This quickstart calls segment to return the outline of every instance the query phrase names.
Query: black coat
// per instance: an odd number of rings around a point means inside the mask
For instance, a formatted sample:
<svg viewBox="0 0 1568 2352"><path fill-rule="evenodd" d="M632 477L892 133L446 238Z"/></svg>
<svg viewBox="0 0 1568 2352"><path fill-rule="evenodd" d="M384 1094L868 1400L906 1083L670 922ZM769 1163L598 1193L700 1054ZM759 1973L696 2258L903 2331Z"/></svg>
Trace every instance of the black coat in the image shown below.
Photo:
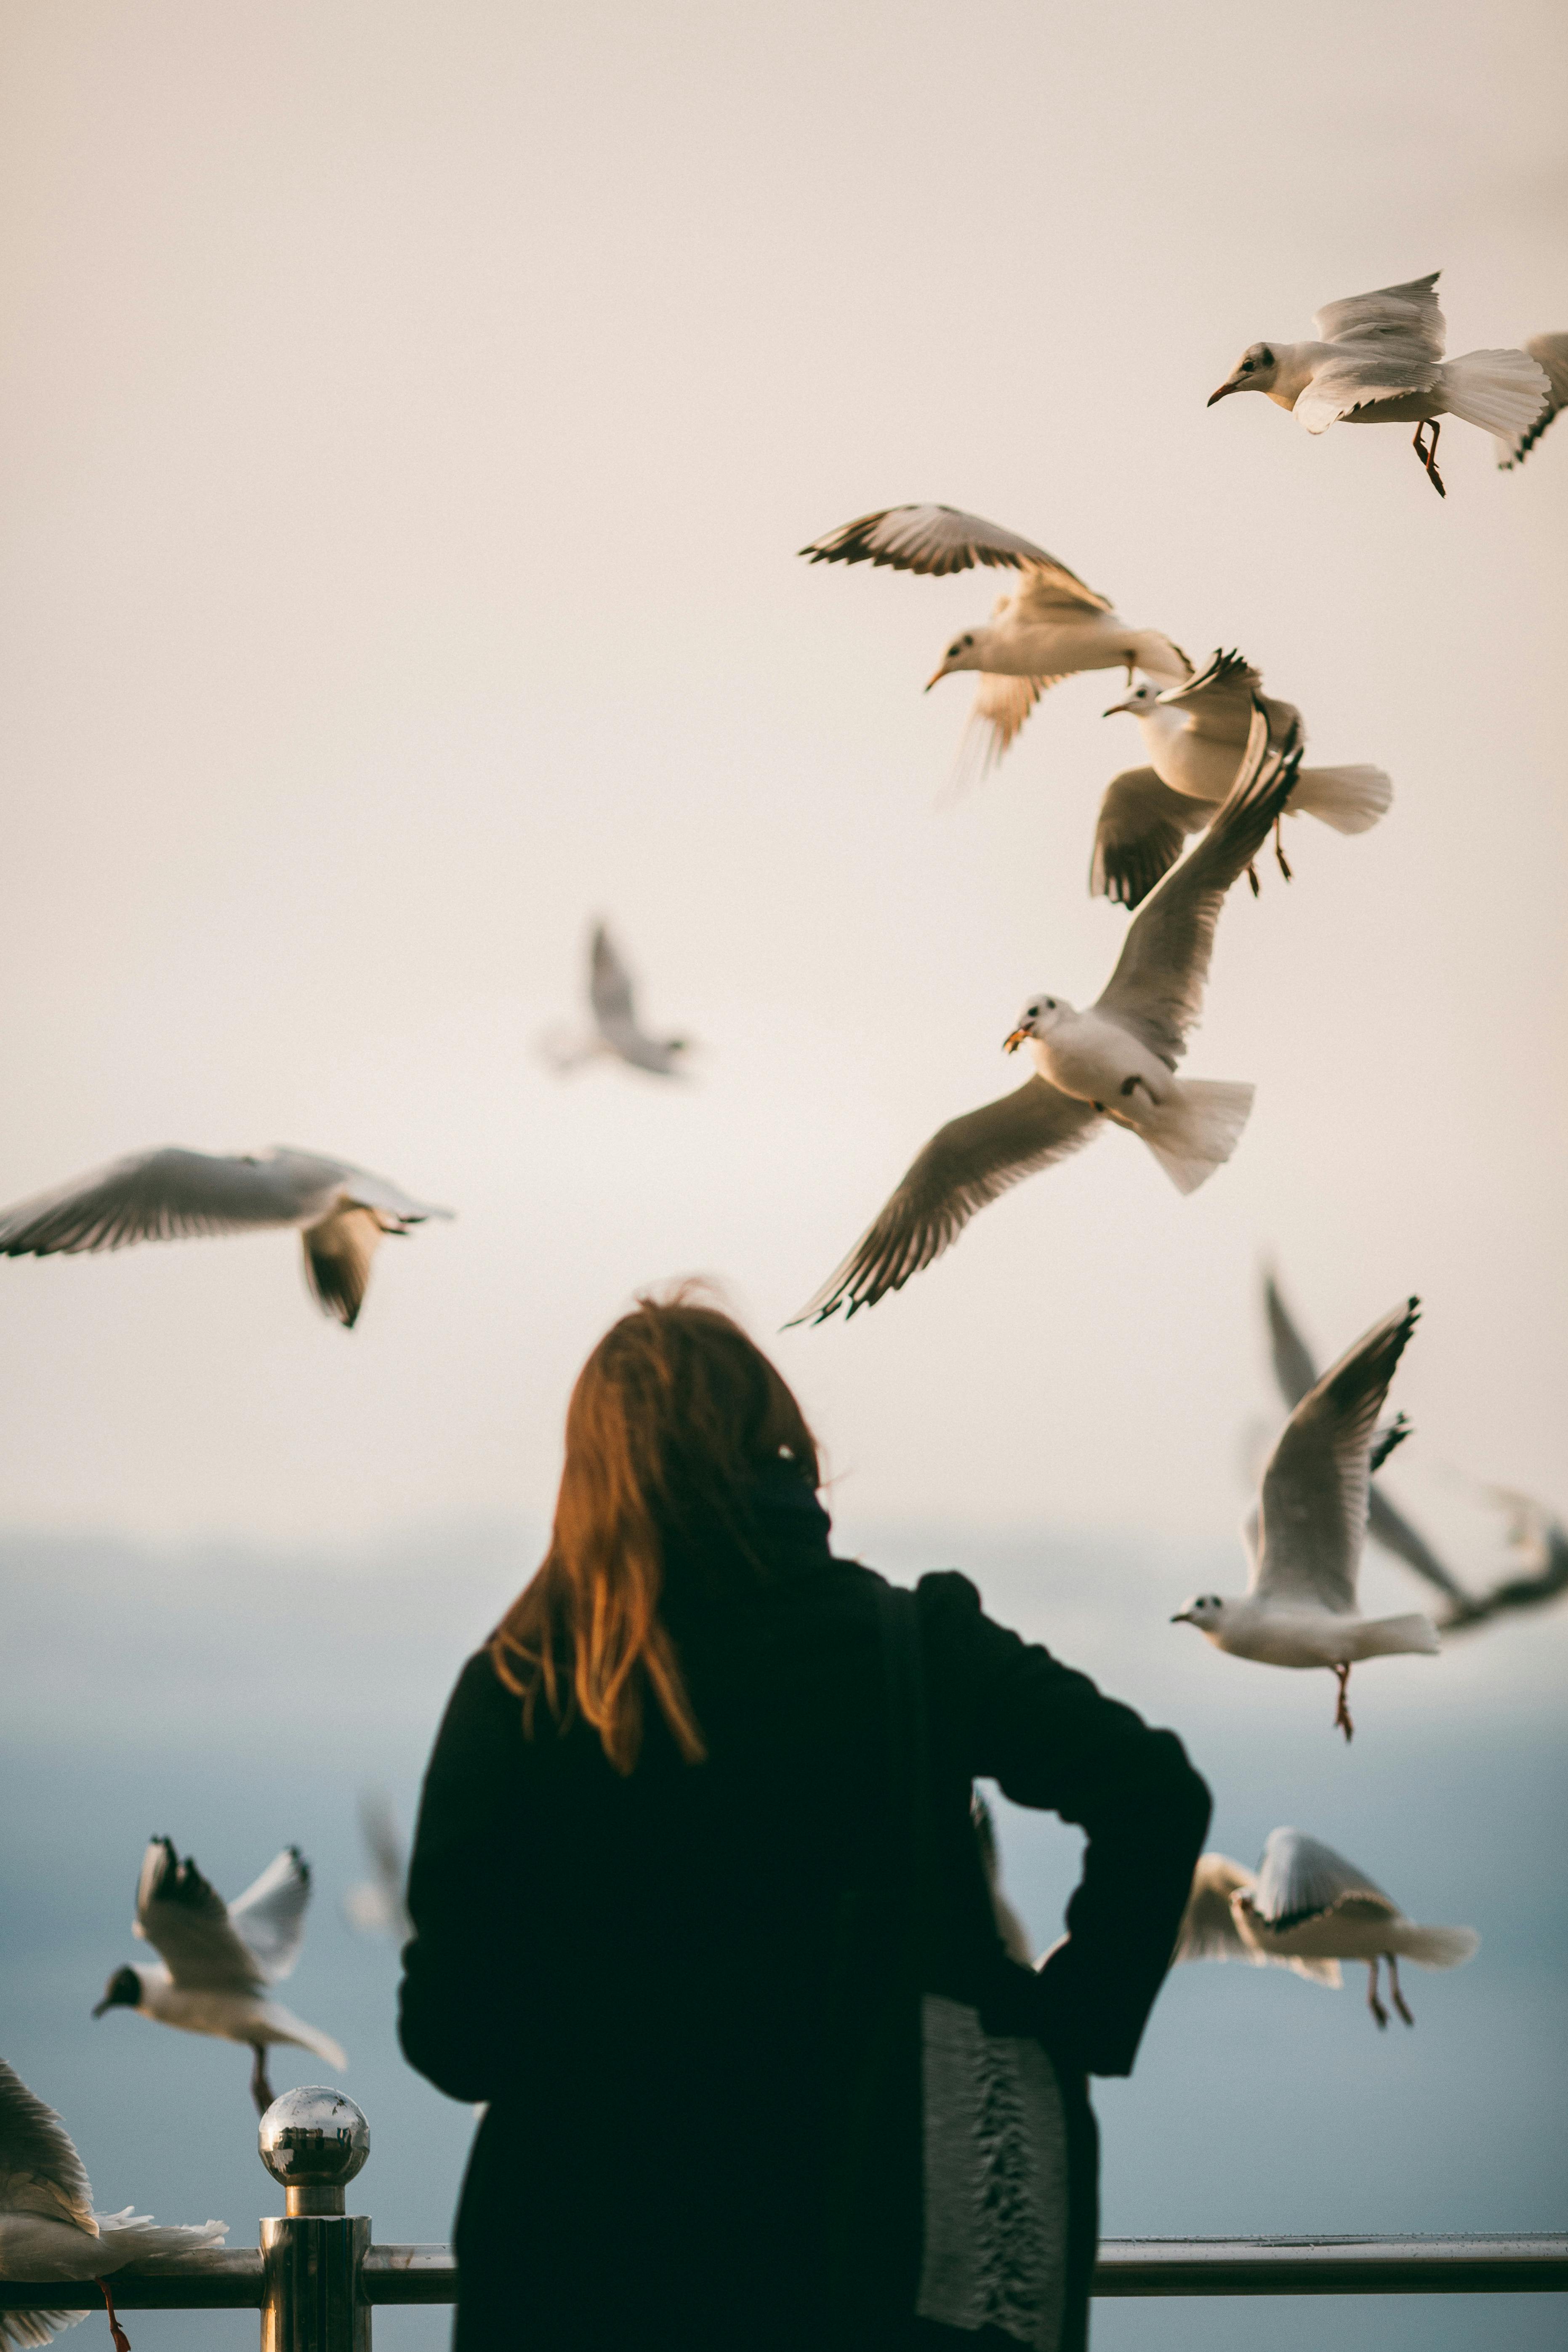
<svg viewBox="0 0 1568 2352"><path fill-rule="evenodd" d="M765 1480L753 1528L763 1576L721 1540L668 1549L664 1610L709 1752L703 1764L682 1763L653 1707L637 1769L620 1777L580 1720L522 1738L520 1705L481 1652L464 1668L440 1728L424 1791L408 1889L416 1936L405 1952L400 2034L409 2061L454 2098L490 2102L472 2153L458 2221L459 2352L537 2344L550 2352L762 2351L821 2343L825 2186L834 2159L836 1944L846 1903L883 1877L899 1842L889 1811L884 1691L874 1572L829 1553L826 1517L793 1471ZM983 1614L973 1585L947 1572L918 1587L934 1773L963 1804L973 1777L994 1777L1015 1802L1053 1811L1089 1832L1082 1878L1041 1983L1047 2040L1060 2069L1126 2074L1167 1965L1210 1808L1180 1743Z"/></svg>

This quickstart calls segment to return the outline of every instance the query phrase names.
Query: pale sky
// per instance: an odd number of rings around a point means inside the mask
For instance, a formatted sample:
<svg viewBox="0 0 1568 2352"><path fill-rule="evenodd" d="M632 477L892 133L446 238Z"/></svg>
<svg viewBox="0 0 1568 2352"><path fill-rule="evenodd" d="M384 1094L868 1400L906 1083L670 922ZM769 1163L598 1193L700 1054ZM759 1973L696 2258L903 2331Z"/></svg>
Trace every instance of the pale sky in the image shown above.
<svg viewBox="0 0 1568 2352"><path fill-rule="evenodd" d="M1506 477L1481 434L1450 426L1440 504L1395 428L1308 436L1266 402L1204 403L1249 341L1302 334L1320 302L1439 267L1453 352L1568 327L1568 19L1550 5L1208 7L575 5L13 0L0 13L0 734L6 788L0 1202L145 1145L339 1151L460 1214L382 1253L360 1328L347 1337L309 1306L289 1235L0 1266L4 1524L358 1542L416 1523L547 1514L568 1384L595 1336L639 1285L709 1271L766 1340L842 1256L931 1129L1021 1077L998 1047L1027 992L1099 992L1126 920L1085 892L1094 809L1109 777L1141 756L1108 673L1058 686L984 786L944 802L970 688L919 691L953 627L985 614L996 585L807 568L801 542L876 505L935 498L1019 528L1194 656L1237 644L1305 713L1316 758L1377 761L1394 777L1393 814L1362 840L1294 825L1295 880L1227 907L1191 1075L1256 1080L1258 1108L1234 1161L1190 1201L1118 1134L984 1213L943 1261L868 1316L771 1341L829 1445L840 1517L1224 1535L1236 1522L1239 1433L1268 1404L1254 1296L1259 1255L1274 1254L1325 1357L1411 1289L1427 1307L1397 1385L1423 1460L1567 1499L1563 666L1568 612L1568 422ZM609 918L643 981L648 1018L703 1041L686 1087L601 1068L562 1085L532 1057L537 1032L573 1011L591 917Z"/></svg>

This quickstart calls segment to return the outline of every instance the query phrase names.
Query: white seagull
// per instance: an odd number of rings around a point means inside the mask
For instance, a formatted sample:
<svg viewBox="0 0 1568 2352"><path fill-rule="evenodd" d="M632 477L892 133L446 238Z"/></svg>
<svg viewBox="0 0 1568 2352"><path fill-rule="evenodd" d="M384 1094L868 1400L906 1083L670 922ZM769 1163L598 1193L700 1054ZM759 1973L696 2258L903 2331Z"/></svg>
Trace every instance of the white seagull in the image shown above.
<svg viewBox="0 0 1568 2352"><path fill-rule="evenodd" d="M113 2215L96 2214L86 2170L60 2116L27 2089L11 2067L0 2059L0 2277L32 2282L95 2280L102 2292L118 2352L130 2352L106 2278L130 2262L151 2256L174 2256L222 2243L229 2224L213 2219L200 2225L156 2225L129 2206ZM56 2334L87 2315L81 2311L0 2309L0 2347L43 2347Z"/></svg>
<svg viewBox="0 0 1568 2352"><path fill-rule="evenodd" d="M1019 587L997 601L991 621L961 633L951 642L926 690L951 672L981 672L971 725L989 731L984 762L988 768L1009 748L1042 692L1071 673L1125 667L1130 685L1137 668L1168 682L1191 676L1192 665L1181 649L1161 632L1130 627L1101 596L1046 551L1005 528L948 506L910 504L868 513L798 551L814 563L864 562L940 577L981 564L1019 572Z"/></svg>
<svg viewBox="0 0 1568 2352"><path fill-rule="evenodd" d="M545 1058L558 1072L568 1073L595 1059L610 1057L660 1076L681 1076L680 1057L689 1050L689 1041L679 1036L655 1038L641 1026L636 1010L633 981L603 921L594 927L590 943L588 992L592 1025L586 1032L551 1031L539 1044Z"/></svg>
<svg viewBox="0 0 1568 2352"><path fill-rule="evenodd" d="M1368 2004L1380 2029L1389 2022L1378 1993L1379 1964L1386 1961L1394 2005L1407 2026L1415 2022L1399 1987L1398 1961L1402 1957L1431 1969L1451 1968L1470 1959L1481 1940L1472 1928L1421 1926L1410 1921L1373 1881L1327 1846L1289 1826L1269 1832L1256 1877L1225 1855L1208 1853L1199 1858L1173 1961L1245 1959L1255 1966L1279 1965L1337 1990L1341 1983L1340 1962L1364 1961L1369 1970Z"/></svg>
<svg viewBox="0 0 1568 2352"><path fill-rule="evenodd" d="M1149 765L1115 777L1101 801L1091 871L1090 892L1134 908L1180 854L1186 834L1205 827L1232 788L1244 758L1255 709L1264 710L1274 744L1306 739L1297 707L1263 694L1261 676L1237 653L1217 651L1199 677L1163 690L1144 681L1103 714L1130 713L1138 719ZM1311 814L1342 834L1360 834L1375 824L1392 803L1392 783L1384 771L1367 764L1301 769L1285 814ZM1283 872L1289 875L1276 829L1276 848Z"/></svg>
<svg viewBox="0 0 1568 2352"><path fill-rule="evenodd" d="M1314 317L1315 341L1251 343L1207 405L1238 392L1259 392L1295 415L1314 436L1336 423L1415 423L1414 446L1436 491L1446 496L1436 457L1441 417L1450 414L1510 443L1537 425L1552 390L1546 368L1524 349L1482 350L1445 361L1446 323L1437 302L1436 270L1424 278L1329 303Z"/></svg>
<svg viewBox="0 0 1568 2352"><path fill-rule="evenodd" d="M1194 1623L1215 1646L1232 1654L1282 1667L1331 1669L1339 1683L1335 1725L1350 1741L1353 1732L1346 1694L1352 1663L1384 1654L1436 1654L1440 1647L1435 1625L1424 1613L1366 1620L1357 1609L1357 1579L1367 1524L1369 1485L1375 1451L1380 1461L1405 1433L1403 1421L1381 1437L1376 1425L1395 1368L1418 1318L1419 1303L1414 1297L1382 1318L1316 1383L1291 1414L1264 1471L1255 1531L1248 1528L1253 1575L1245 1597L1197 1596L1185 1602L1170 1622Z"/></svg>
<svg viewBox="0 0 1568 2352"><path fill-rule="evenodd" d="M385 1234L404 1234L430 1218L450 1219L454 1212L414 1200L389 1181L336 1159L279 1146L261 1154L220 1156L173 1147L131 1155L0 1212L0 1256L97 1254L143 1242L288 1227L301 1232L307 1281L323 1312L352 1329L361 1311L375 1252Z"/></svg>
<svg viewBox="0 0 1568 2352"><path fill-rule="evenodd" d="M407 1854L389 1801L383 1790L368 1790L360 1797L359 1811L361 1829L373 1870L373 1878L351 1885L343 1897L343 1909L350 1923L359 1933L388 1936L400 1945L414 1934L405 1902Z"/></svg>
<svg viewBox="0 0 1568 2352"><path fill-rule="evenodd" d="M1028 1002L1004 1044L1007 1052L1028 1044L1037 1072L1012 1094L943 1126L920 1153L877 1219L836 1273L794 1320L823 1320L842 1307L847 1318L927 1266L954 1240L971 1216L1012 1185L1082 1147L1108 1118L1140 1137L1183 1193L1195 1190L1231 1155L1250 1112L1251 1085L1176 1079L1174 1072L1200 1012L1219 912L1229 887L1251 864L1295 784L1296 761L1270 750L1262 715L1258 716L1250 756L1226 806L1191 855L1167 876L1132 920L1110 981L1093 1007L1080 1013L1059 995L1039 993Z"/></svg>
<svg viewBox="0 0 1568 2352"><path fill-rule="evenodd" d="M1540 364L1548 378L1549 391L1547 404L1525 430L1498 439L1498 463L1500 469L1511 469L1521 465L1560 412L1568 407L1568 333L1549 333L1527 339L1522 349Z"/></svg>
<svg viewBox="0 0 1568 2352"><path fill-rule="evenodd" d="M294 1847L285 1848L240 1897L227 1906L189 1858L182 1863L168 1838L153 1838L147 1848L139 1879L132 1933L156 1948L164 1965L124 1966L114 1973L92 2015L123 2006L167 2025L237 2042L253 2051L251 2090L258 2114L264 2114L274 2095L268 2078L267 2050L277 2043L303 2047L339 2071L348 2063L339 2043L268 1997L267 1987L289 1976L300 1954L310 1887L310 1867Z"/></svg>

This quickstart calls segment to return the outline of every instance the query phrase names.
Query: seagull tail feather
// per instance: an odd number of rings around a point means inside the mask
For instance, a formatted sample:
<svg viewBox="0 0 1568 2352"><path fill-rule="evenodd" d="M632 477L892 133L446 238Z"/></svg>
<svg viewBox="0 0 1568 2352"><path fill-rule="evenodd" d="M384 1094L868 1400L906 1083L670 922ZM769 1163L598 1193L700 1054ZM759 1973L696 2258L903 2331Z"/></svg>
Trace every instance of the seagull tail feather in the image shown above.
<svg viewBox="0 0 1568 2352"><path fill-rule="evenodd" d="M1398 1935L1398 1956L1429 1969L1448 1969L1468 1961L1479 1947L1480 1937L1477 1931L1468 1927L1429 1927L1403 1923Z"/></svg>
<svg viewBox="0 0 1568 2352"><path fill-rule="evenodd" d="M1418 1612L1401 1616L1364 1621L1358 1633L1358 1656L1405 1654L1438 1654L1441 1645L1437 1633L1430 1618Z"/></svg>
<svg viewBox="0 0 1568 2352"><path fill-rule="evenodd" d="M1248 1083L1194 1080L1177 1082L1156 1113L1139 1118L1137 1130L1177 1188L1184 1194L1195 1191L1233 1153L1249 1117L1256 1089Z"/></svg>
<svg viewBox="0 0 1568 2352"><path fill-rule="evenodd" d="M1438 382L1449 414L1502 438L1522 432L1533 425L1551 400L1552 383L1544 369L1523 350L1479 350L1447 361L1439 370Z"/></svg>
<svg viewBox="0 0 1568 2352"><path fill-rule="evenodd" d="M1393 784L1385 772L1370 764L1302 769L1287 804L1289 814L1309 814L1342 834L1359 834L1373 827L1393 803Z"/></svg>

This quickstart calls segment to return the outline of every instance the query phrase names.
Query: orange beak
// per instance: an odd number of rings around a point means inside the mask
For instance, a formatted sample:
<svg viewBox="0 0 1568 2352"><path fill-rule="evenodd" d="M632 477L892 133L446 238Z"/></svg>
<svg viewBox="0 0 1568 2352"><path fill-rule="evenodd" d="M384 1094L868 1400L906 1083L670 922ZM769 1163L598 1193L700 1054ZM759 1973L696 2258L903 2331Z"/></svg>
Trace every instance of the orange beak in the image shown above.
<svg viewBox="0 0 1568 2352"><path fill-rule="evenodd" d="M926 683L923 691L929 692L941 678L947 674L945 667L939 669Z"/></svg>
<svg viewBox="0 0 1568 2352"><path fill-rule="evenodd" d="M1209 396L1205 405L1211 407L1225 397L1240 390L1242 386L1232 382L1226 382Z"/></svg>
<svg viewBox="0 0 1568 2352"><path fill-rule="evenodd" d="M1010 1054L1028 1040L1030 1033L1023 1027L1014 1029L1004 1041L1004 1051Z"/></svg>

